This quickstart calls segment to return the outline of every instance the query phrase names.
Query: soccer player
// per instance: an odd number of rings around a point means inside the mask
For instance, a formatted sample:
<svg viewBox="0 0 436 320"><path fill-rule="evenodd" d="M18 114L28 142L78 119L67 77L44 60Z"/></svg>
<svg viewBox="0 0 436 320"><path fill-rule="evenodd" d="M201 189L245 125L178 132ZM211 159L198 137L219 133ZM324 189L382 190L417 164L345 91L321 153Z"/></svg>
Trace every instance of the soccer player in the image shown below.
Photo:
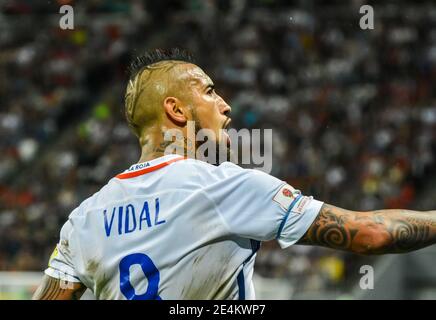
<svg viewBox="0 0 436 320"><path fill-rule="evenodd" d="M363 254L401 253L418 249L436 243L436 211L420 212L404 210L383 210L367 212L350 211L333 206L303 195L287 183L260 171L242 168L230 162L214 165L186 156L189 150L198 148L198 143L189 139L187 121L195 121L196 130L208 129L215 133L215 143L227 145L228 136L222 133L230 121L230 106L218 95L210 78L181 50L153 51L132 62L132 74L126 91L125 108L128 123L138 137L142 152L139 162L113 178L98 192L80 204L70 215L60 232L60 241L51 257L42 283L34 295L33 299L79 299L87 287L99 299L255 299L252 279L255 256L261 242L276 239L282 248L297 244L320 246ZM165 139L165 133L172 128L183 133L182 146L185 154L164 154L170 142Z"/></svg>

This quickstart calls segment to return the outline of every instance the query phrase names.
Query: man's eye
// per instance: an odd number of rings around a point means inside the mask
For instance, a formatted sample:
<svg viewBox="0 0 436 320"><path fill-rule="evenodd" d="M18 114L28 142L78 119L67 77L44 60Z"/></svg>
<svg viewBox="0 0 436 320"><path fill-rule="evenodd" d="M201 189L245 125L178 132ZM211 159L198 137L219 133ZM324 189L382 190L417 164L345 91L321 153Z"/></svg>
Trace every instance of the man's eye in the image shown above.
<svg viewBox="0 0 436 320"><path fill-rule="evenodd" d="M210 95L214 92L214 89L211 88L207 90L207 94Z"/></svg>

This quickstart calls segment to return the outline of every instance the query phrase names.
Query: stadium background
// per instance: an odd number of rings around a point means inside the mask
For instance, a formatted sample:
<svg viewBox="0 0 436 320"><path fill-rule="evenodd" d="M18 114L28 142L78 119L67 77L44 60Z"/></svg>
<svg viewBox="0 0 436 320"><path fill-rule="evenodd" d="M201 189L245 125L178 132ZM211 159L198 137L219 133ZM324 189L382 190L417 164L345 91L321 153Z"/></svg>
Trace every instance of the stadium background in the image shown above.
<svg viewBox="0 0 436 320"><path fill-rule="evenodd" d="M318 199L350 209L409 208L428 210L436 208L435 172L436 98L434 85L436 78L436 3L408 1L315 1L245 0L131 1L71 1L1 0L0 8L0 299L29 298L58 239L59 229L73 208L100 188L110 178L138 160L139 149L123 118L123 98L126 82L126 68L131 56L155 47L185 47L195 54L197 62L214 79L218 91L233 107L233 128L273 128L273 174ZM258 255L255 271L258 297L270 299L299 299L436 298L436 250L432 248L401 256L365 257L320 248L296 246L282 252L275 243L265 243ZM363 265L373 265L376 277L374 290L361 290L359 268ZM375 16L375 30L361 30L359 8L365 4L373 5ZM59 9L62 4L73 5L75 30L61 30Z"/></svg>

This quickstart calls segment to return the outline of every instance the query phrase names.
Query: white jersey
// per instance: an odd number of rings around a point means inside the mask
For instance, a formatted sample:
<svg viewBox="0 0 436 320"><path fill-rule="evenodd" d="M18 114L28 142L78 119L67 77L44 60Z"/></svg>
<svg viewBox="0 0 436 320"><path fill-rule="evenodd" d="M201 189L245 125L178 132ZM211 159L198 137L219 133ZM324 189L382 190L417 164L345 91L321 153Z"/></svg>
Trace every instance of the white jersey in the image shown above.
<svg viewBox="0 0 436 320"><path fill-rule="evenodd" d="M244 169L229 162L214 166L198 160L188 159L175 155L169 155L136 165L113 178L98 192L83 202L71 213L60 234L60 240L44 272L49 276L70 282L80 282L90 289L98 299L255 299L252 279L255 256L261 241L276 239L283 249L295 243L303 236L318 214L323 202L306 197L283 181L257 170Z"/></svg>

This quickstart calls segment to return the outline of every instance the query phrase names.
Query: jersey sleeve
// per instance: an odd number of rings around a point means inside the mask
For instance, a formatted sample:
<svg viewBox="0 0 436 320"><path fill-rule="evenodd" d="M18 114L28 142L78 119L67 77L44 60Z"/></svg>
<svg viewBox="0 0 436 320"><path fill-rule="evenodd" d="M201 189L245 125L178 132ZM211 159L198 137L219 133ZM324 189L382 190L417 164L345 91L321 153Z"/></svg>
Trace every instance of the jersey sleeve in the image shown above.
<svg viewBox="0 0 436 320"><path fill-rule="evenodd" d="M45 271L45 274L49 276L63 281L72 282L81 282L75 270L72 259L72 252L71 248L72 236L73 227L69 219L63 226L60 233L60 239L49 260L48 267Z"/></svg>
<svg viewBox="0 0 436 320"><path fill-rule="evenodd" d="M220 216L230 233L246 238L262 241L266 241L276 239L281 247L285 248L296 243L306 232L318 215L323 203L303 194L285 182L258 170L245 169L228 162L220 165L215 176L216 180L206 188L208 197L212 199Z"/></svg>

